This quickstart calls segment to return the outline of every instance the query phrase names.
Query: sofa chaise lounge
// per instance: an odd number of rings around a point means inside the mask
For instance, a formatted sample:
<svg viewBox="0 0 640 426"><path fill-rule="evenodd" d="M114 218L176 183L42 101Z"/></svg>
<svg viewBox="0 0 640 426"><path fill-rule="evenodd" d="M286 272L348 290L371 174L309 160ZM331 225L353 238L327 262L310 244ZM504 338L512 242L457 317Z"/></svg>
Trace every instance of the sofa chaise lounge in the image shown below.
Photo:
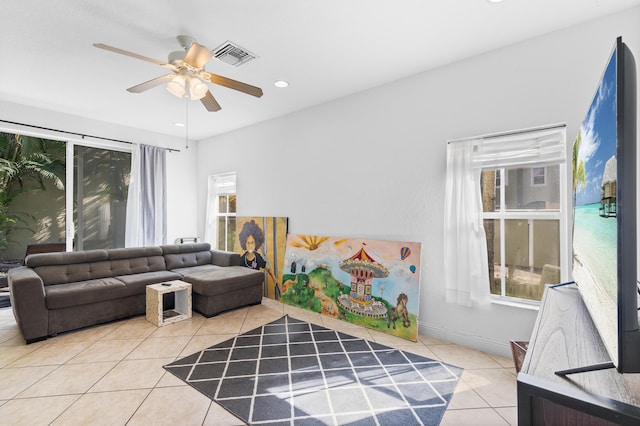
<svg viewBox="0 0 640 426"><path fill-rule="evenodd" d="M236 253L212 250L207 243L147 247L38 254L28 256L25 260L25 266L13 269L9 273L8 278L14 315L20 331L28 344L63 332L145 313L146 286L172 280L181 280L192 284L192 300L193 310L207 317L243 306L262 303L264 273L240 265L240 256Z"/></svg>

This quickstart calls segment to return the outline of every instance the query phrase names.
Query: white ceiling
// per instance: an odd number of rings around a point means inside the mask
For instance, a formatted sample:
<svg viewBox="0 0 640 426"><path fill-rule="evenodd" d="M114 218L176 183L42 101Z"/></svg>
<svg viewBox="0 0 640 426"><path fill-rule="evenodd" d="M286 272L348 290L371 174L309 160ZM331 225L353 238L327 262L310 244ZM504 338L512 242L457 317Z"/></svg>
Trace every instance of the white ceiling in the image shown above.
<svg viewBox="0 0 640 426"><path fill-rule="evenodd" d="M638 5L640 0L509 0L496 4L482 0L166 0L21 0L2 2L0 6L0 101L9 101L183 138L185 130L173 124L185 121L186 103L170 94L161 86L140 94L129 93L124 89L164 74L165 70L159 66L92 47L92 43L103 43L166 62L169 52L181 49L175 37L181 34L190 35L211 50L229 39L257 55L258 59L237 68L212 58L206 66L208 71L261 87L265 95L260 99L213 84L210 89L222 107L220 112L207 112L198 100L189 102L189 134L191 139L201 139L290 113L453 62ZM285 89L274 88L273 81L285 79L291 84Z"/></svg>

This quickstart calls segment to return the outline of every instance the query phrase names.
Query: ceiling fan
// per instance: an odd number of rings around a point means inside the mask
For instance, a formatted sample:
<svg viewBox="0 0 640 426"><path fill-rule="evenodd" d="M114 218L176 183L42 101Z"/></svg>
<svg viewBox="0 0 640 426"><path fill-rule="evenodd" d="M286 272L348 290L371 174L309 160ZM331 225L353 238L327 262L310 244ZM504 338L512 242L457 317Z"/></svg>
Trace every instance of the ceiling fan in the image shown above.
<svg viewBox="0 0 640 426"><path fill-rule="evenodd" d="M204 82L209 82L242 92L260 98L263 94L261 88L204 71L204 66L214 54L211 50L197 43L192 37L181 35L176 38L184 50L170 53L167 62L161 61L100 43L94 43L92 46L159 65L172 71L172 73L161 76L126 89L132 93L140 93L167 82L167 90L177 97L191 99L199 99L206 109L211 112L219 111L221 107L209 90L208 85Z"/></svg>

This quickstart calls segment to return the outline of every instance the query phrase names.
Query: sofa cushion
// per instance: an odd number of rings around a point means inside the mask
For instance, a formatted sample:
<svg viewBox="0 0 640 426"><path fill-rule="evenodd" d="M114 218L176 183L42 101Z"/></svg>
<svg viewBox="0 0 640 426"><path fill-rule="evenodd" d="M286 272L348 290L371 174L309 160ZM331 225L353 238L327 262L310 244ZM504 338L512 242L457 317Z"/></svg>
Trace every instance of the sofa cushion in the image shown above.
<svg viewBox="0 0 640 426"><path fill-rule="evenodd" d="M203 265L199 265L188 267L173 269L172 272L180 274L182 276L184 276L198 272L206 272L214 274L222 268L222 267L216 265L208 264Z"/></svg>
<svg viewBox="0 0 640 426"><path fill-rule="evenodd" d="M144 247L124 248L120 248L112 249L108 250L108 255L110 260L127 259L132 258L147 257L156 256L160 256L164 253L161 248L156 246L150 247Z"/></svg>
<svg viewBox="0 0 640 426"><path fill-rule="evenodd" d="M217 250L211 250L212 256L212 264L222 266L242 266L242 259L239 253Z"/></svg>
<svg viewBox="0 0 640 426"><path fill-rule="evenodd" d="M166 264L168 270L174 270L180 268L190 267L200 265L211 264L211 251L201 251L203 252L198 252L174 254L165 254L164 256Z"/></svg>
<svg viewBox="0 0 640 426"><path fill-rule="evenodd" d="M45 286L67 283L71 283L95 279L107 278L113 276L110 261L102 261L100 262L80 263L40 266L33 268L36 273L41 277Z"/></svg>
<svg viewBox="0 0 640 426"><path fill-rule="evenodd" d="M44 285L48 285L75 282L91 279L95 279L113 276L110 271L110 266L108 262L108 255L106 250L89 250L91 251L36 254L28 256L25 260L26 266L30 267L42 278Z"/></svg>
<svg viewBox="0 0 640 426"><path fill-rule="evenodd" d="M45 286L46 304L48 309L56 309L104 301L124 297L127 290L125 283L115 278L103 278L69 283Z"/></svg>
<svg viewBox="0 0 640 426"><path fill-rule="evenodd" d="M126 275L160 271L166 270L165 258L161 256L150 256L148 257L141 257L115 260L110 260L111 276Z"/></svg>
<svg viewBox="0 0 640 426"><path fill-rule="evenodd" d="M262 286L265 273L248 268L239 266L220 267L213 265L207 265L210 267L205 270L201 269L190 272L183 276L182 280L192 284L194 293L206 296L212 296L223 295L228 292L252 287L257 285Z"/></svg>
<svg viewBox="0 0 640 426"><path fill-rule="evenodd" d="M145 287L148 285L168 281L181 279L181 275L170 271L156 271L137 274L117 276L116 278L125 283L127 290L126 295L145 294Z"/></svg>
<svg viewBox="0 0 640 426"><path fill-rule="evenodd" d="M175 244L159 246L163 254L172 254L189 253L206 251L210 251L211 247L209 243L193 243L189 244Z"/></svg>
<svg viewBox="0 0 640 426"><path fill-rule="evenodd" d="M166 264L166 269L171 270L180 268L206 264L211 264L212 257L209 243L193 243L195 244L167 245L161 246Z"/></svg>
<svg viewBox="0 0 640 426"><path fill-rule="evenodd" d="M157 271L167 270L161 247L136 247L134 248L121 248L108 250L109 259L111 263L112 276L135 274Z"/></svg>
<svg viewBox="0 0 640 426"><path fill-rule="evenodd" d="M106 250L87 250L89 251L71 252L45 253L29 255L25 260L25 265L31 268L34 268L39 266L77 264L82 263L102 261L108 259L108 254Z"/></svg>

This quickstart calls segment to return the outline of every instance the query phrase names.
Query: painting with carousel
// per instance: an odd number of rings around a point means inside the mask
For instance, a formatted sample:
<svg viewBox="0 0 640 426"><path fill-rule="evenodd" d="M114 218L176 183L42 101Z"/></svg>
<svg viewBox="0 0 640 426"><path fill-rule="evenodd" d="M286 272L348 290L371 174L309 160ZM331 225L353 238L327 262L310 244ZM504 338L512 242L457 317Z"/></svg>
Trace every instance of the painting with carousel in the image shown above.
<svg viewBox="0 0 640 426"><path fill-rule="evenodd" d="M282 302L413 341L417 341L420 280L421 243L405 242L357 239L295 234L287 234L284 271L281 280L281 298Z"/></svg>

